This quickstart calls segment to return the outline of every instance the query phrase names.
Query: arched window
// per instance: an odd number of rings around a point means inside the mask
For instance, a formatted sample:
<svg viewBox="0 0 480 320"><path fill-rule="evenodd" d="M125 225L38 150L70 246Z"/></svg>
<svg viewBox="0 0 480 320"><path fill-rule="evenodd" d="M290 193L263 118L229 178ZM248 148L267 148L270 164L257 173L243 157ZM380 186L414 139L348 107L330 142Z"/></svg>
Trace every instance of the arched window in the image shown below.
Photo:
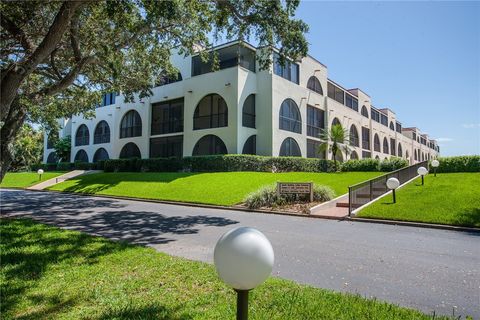
<svg viewBox="0 0 480 320"><path fill-rule="evenodd" d="M177 73L176 76L173 76L168 74L163 70L160 74L156 82L156 86L161 86L180 81L182 81L182 76L180 72Z"/></svg>
<svg viewBox="0 0 480 320"><path fill-rule="evenodd" d="M216 94L209 94L200 100L196 108L194 113L193 126L194 130L213 128L224 127L228 126L228 110L227 105L225 101L220 95Z"/></svg>
<svg viewBox="0 0 480 320"><path fill-rule="evenodd" d="M352 125L350 129L350 145L358 147L359 145L359 136L358 131L354 125Z"/></svg>
<svg viewBox="0 0 480 320"><path fill-rule="evenodd" d="M79 146L88 145L89 143L89 131L86 125L84 124L83 124L78 127L75 137L75 146Z"/></svg>
<svg viewBox="0 0 480 320"><path fill-rule="evenodd" d="M120 130L120 138L125 138L141 136L142 134L142 121L140 116L138 112L134 110L129 110L123 117L121 121Z"/></svg>
<svg viewBox="0 0 480 320"><path fill-rule="evenodd" d="M403 152L401 144L399 142L398 147L398 154L397 152L398 157L403 157Z"/></svg>
<svg viewBox="0 0 480 320"><path fill-rule="evenodd" d="M134 143L130 142L126 144L125 144L123 148L121 150L119 157L120 159L137 158L141 158L141 154L139 149L137 145Z"/></svg>
<svg viewBox="0 0 480 320"><path fill-rule="evenodd" d="M56 163L58 162L58 158L55 152L50 152L50 154L49 154L47 159L47 163Z"/></svg>
<svg viewBox="0 0 480 320"><path fill-rule="evenodd" d="M97 125L95 129L94 136L94 144L107 143L111 142L110 141L110 129L108 124L106 121L102 120Z"/></svg>
<svg viewBox="0 0 480 320"><path fill-rule="evenodd" d="M223 141L218 137L214 135L206 135L199 139L193 149L192 156L214 155L217 154L227 154L227 149Z"/></svg>
<svg viewBox="0 0 480 320"><path fill-rule="evenodd" d="M354 160L359 158L357 152L355 151L354 150L351 154L350 159L353 159Z"/></svg>
<svg viewBox="0 0 480 320"><path fill-rule="evenodd" d="M417 150L414 150L414 160L418 160Z"/></svg>
<svg viewBox="0 0 480 320"><path fill-rule="evenodd" d="M377 154L375 157L376 160L380 160L380 158Z"/></svg>
<svg viewBox="0 0 480 320"><path fill-rule="evenodd" d="M361 112L362 116L367 117L365 118L369 118L369 114L367 109L366 106L362 106Z"/></svg>
<svg viewBox="0 0 480 320"><path fill-rule="evenodd" d="M375 134L374 137L374 151L381 152L381 147L379 138L378 134Z"/></svg>
<svg viewBox="0 0 480 320"><path fill-rule="evenodd" d="M74 160L74 162L89 162L87 153L82 149L80 149L76 154Z"/></svg>
<svg viewBox="0 0 480 320"><path fill-rule="evenodd" d="M301 157L301 152L297 142L293 138L289 137L282 142L279 155L282 156Z"/></svg>
<svg viewBox="0 0 480 320"><path fill-rule="evenodd" d="M301 133L302 129L301 117L300 112L296 103L291 99L287 99L282 102L280 113L279 124L280 129L297 133Z"/></svg>
<svg viewBox="0 0 480 320"><path fill-rule="evenodd" d="M390 122L389 126L391 130L395 131L395 127L393 123L394 122Z"/></svg>
<svg viewBox="0 0 480 320"><path fill-rule="evenodd" d="M335 117L332 122L332 126L337 125L341 125L341 124L338 118Z"/></svg>
<svg viewBox="0 0 480 320"><path fill-rule="evenodd" d="M311 76L308 81L307 84L307 88L322 95L323 95L323 92L320 81L314 76Z"/></svg>
<svg viewBox="0 0 480 320"><path fill-rule="evenodd" d="M388 154L389 152L389 146L387 138L385 137L383 141L383 153Z"/></svg>
<svg viewBox="0 0 480 320"><path fill-rule="evenodd" d="M47 149L51 149L54 148L55 143L58 139L58 133L57 131L53 131L49 133L47 137Z"/></svg>
<svg viewBox="0 0 480 320"><path fill-rule="evenodd" d="M255 155L256 153L256 135L251 135L246 141L243 148L242 153L243 154L248 154Z"/></svg>
<svg viewBox="0 0 480 320"><path fill-rule="evenodd" d="M109 158L108 152L103 148L99 148L95 153L93 159L93 161L94 163L100 161L108 160Z"/></svg>
<svg viewBox="0 0 480 320"><path fill-rule="evenodd" d="M242 125L245 127L256 128L256 122L255 101L255 95L251 93L246 99L243 105L242 114Z"/></svg>

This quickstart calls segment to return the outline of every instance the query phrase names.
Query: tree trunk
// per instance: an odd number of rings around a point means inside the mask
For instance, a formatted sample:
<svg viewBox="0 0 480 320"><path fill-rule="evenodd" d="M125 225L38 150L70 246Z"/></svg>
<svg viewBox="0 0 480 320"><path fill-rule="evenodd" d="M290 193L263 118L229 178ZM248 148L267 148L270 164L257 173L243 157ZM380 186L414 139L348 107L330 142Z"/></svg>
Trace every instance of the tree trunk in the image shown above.
<svg viewBox="0 0 480 320"><path fill-rule="evenodd" d="M19 100L17 97L13 102L10 108L8 113L5 118L4 123L0 130L0 182L2 181L10 166L12 162L12 156L10 148L10 144L13 142L24 122L26 117L26 112L25 107L19 104Z"/></svg>

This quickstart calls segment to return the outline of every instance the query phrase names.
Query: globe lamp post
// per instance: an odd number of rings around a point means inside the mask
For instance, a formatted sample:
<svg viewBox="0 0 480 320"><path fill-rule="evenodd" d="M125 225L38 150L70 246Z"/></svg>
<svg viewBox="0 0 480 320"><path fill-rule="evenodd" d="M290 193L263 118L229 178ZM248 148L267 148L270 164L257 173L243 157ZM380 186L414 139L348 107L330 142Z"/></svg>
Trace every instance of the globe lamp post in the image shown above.
<svg viewBox="0 0 480 320"><path fill-rule="evenodd" d="M40 181L42 176L42 175L44 172L44 170L42 169L38 169L37 174L38 172L39 178Z"/></svg>
<svg viewBox="0 0 480 320"><path fill-rule="evenodd" d="M422 181L422 185L424 185L424 177L428 172L428 170L424 167L420 167L417 169L417 173L421 176Z"/></svg>
<svg viewBox="0 0 480 320"><path fill-rule="evenodd" d="M432 160L431 163L431 165L434 169L434 177L436 177L436 172L439 165L439 161L435 159L436 160Z"/></svg>
<svg viewBox="0 0 480 320"><path fill-rule="evenodd" d="M239 227L226 232L218 241L214 250L214 263L218 274L220 278L237 292L237 320L248 320L248 291L253 289L265 281L271 273L274 261L274 253L270 242L263 233L253 228L245 227Z"/></svg>
<svg viewBox="0 0 480 320"><path fill-rule="evenodd" d="M396 197L395 190L399 187L400 183L398 179L393 177L391 178L389 178L386 183L388 189L392 190L393 199L393 203L396 203Z"/></svg>

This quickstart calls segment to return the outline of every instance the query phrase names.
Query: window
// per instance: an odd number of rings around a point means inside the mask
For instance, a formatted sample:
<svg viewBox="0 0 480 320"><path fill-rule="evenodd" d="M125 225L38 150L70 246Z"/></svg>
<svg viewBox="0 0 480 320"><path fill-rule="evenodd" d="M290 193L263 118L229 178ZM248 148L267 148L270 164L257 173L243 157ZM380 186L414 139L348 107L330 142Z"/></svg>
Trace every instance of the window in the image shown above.
<svg viewBox="0 0 480 320"><path fill-rule="evenodd" d="M316 158L325 159L325 152L320 152L320 146L322 142L309 139L307 139L307 158Z"/></svg>
<svg viewBox="0 0 480 320"><path fill-rule="evenodd" d="M338 118L334 118L332 122L332 126L338 125L342 125L341 124Z"/></svg>
<svg viewBox="0 0 480 320"><path fill-rule="evenodd" d="M345 99L345 95L343 90L329 82L328 81L327 88L327 95L332 99L333 99L342 104L344 104Z"/></svg>
<svg viewBox="0 0 480 320"><path fill-rule="evenodd" d="M178 99L152 104L151 129L151 135L165 134L170 133L183 132L184 116L184 98Z"/></svg>
<svg viewBox="0 0 480 320"><path fill-rule="evenodd" d="M391 155L396 155L396 143L395 139L391 138L390 139L390 149Z"/></svg>
<svg viewBox="0 0 480 320"><path fill-rule="evenodd" d="M243 105L242 114L242 125L245 127L256 128L255 98L255 94L250 94L246 99Z"/></svg>
<svg viewBox="0 0 480 320"><path fill-rule="evenodd" d="M218 61L218 67L220 70L240 65L241 66L255 73L255 52L252 50L242 45L236 44L228 47L219 49L214 51L217 55ZM203 62L200 55L192 57L192 76L195 76L215 71L213 68L213 63L214 53L210 51L208 61Z"/></svg>
<svg viewBox="0 0 480 320"><path fill-rule="evenodd" d="M362 148L365 149L370 149L370 129L365 127L362 127Z"/></svg>
<svg viewBox="0 0 480 320"><path fill-rule="evenodd" d="M97 125L94 132L94 144L109 143L110 141L110 129L108 124L106 121L102 120Z"/></svg>
<svg viewBox="0 0 480 320"><path fill-rule="evenodd" d="M417 154L417 150L414 150L414 160L417 160L418 158Z"/></svg>
<svg viewBox="0 0 480 320"><path fill-rule="evenodd" d="M389 152L389 147L387 138L385 137L383 141L383 153L388 154Z"/></svg>
<svg viewBox="0 0 480 320"><path fill-rule="evenodd" d="M301 125L302 127L300 112L295 102L291 99L287 99L282 102L280 112L279 127L280 129L297 133L301 133L302 131Z"/></svg>
<svg viewBox="0 0 480 320"><path fill-rule="evenodd" d="M390 122L389 128L394 131L395 131L395 127L393 123L394 122Z"/></svg>
<svg viewBox="0 0 480 320"><path fill-rule="evenodd" d="M76 154L74 160L74 162L89 162L87 153L83 150L81 148Z"/></svg>
<svg viewBox="0 0 480 320"><path fill-rule="evenodd" d="M281 144L279 156L284 156L301 157L301 152L297 142L292 138L288 137Z"/></svg>
<svg viewBox="0 0 480 320"><path fill-rule="evenodd" d="M398 122L396 122L396 130L398 133L402 133L402 127L400 123Z"/></svg>
<svg viewBox="0 0 480 320"><path fill-rule="evenodd" d="M350 156L350 160L351 159L355 160L359 158L357 152L355 151L353 151Z"/></svg>
<svg viewBox="0 0 480 320"><path fill-rule="evenodd" d="M399 142L398 147L398 156L401 157L403 156L403 152L401 144Z"/></svg>
<svg viewBox="0 0 480 320"><path fill-rule="evenodd" d="M174 136L155 138L150 138L150 158L165 158L172 157L181 158L183 154L183 135Z"/></svg>
<svg viewBox="0 0 480 320"><path fill-rule="evenodd" d="M220 95L216 94L209 94L203 98L198 104L195 110L194 115L194 130L206 129L211 128L224 127L228 126L228 110L227 105L225 101Z"/></svg>
<svg viewBox="0 0 480 320"><path fill-rule="evenodd" d="M371 109L371 116L372 120L376 121L376 122L380 123L380 114L377 110Z"/></svg>
<svg viewBox="0 0 480 320"><path fill-rule="evenodd" d="M109 159L109 156L107 151L103 148L99 148L95 153L93 158L93 162L95 163L99 161L104 161Z"/></svg>
<svg viewBox="0 0 480 320"><path fill-rule="evenodd" d="M142 123L141 118L138 112L134 110L129 110L123 117L121 121L120 130L120 138L125 138L141 136L142 134Z"/></svg>
<svg viewBox="0 0 480 320"><path fill-rule="evenodd" d="M317 139L320 135L321 131L324 127L324 123L325 119L323 110L307 105L307 134L308 136L317 137Z"/></svg>
<svg viewBox="0 0 480 320"><path fill-rule="evenodd" d="M274 74L275 74L281 77L297 84L299 84L299 68L298 64L295 63L290 61L285 61L285 65L283 67L280 63L280 58L279 54L275 53L274 52L273 59L273 68Z"/></svg>
<svg viewBox="0 0 480 320"><path fill-rule="evenodd" d="M387 115L386 115L382 113L379 115L381 116L380 119L380 123L385 126L388 126L388 119Z"/></svg>
<svg viewBox="0 0 480 320"><path fill-rule="evenodd" d="M359 145L359 138L358 131L354 125L352 125L350 129L350 145L358 147Z"/></svg>
<svg viewBox="0 0 480 320"><path fill-rule="evenodd" d="M355 98L348 94L346 94L346 103L345 105L350 108L356 111L358 111L358 99Z"/></svg>
<svg viewBox="0 0 480 320"><path fill-rule="evenodd" d="M311 76L308 81L307 84L307 88L321 95L323 95L323 89L322 89L320 81L315 76Z"/></svg>
<svg viewBox="0 0 480 320"><path fill-rule="evenodd" d="M362 151L362 159L371 158L371 152L367 151Z"/></svg>
<svg viewBox="0 0 480 320"><path fill-rule="evenodd" d="M137 145L134 143L130 142L126 144L125 144L123 148L121 150L119 157L120 159L137 158L141 158L141 154L139 149Z"/></svg>
<svg viewBox="0 0 480 320"><path fill-rule="evenodd" d="M55 152L50 152L47 159L47 163L56 163L58 162L58 158Z"/></svg>
<svg viewBox="0 0 480 320"><path fill-rule="evenodd" d="M367 118L369 118L369 116L367 108L364 106L362 106L361 112L362 116L363 116Z"/></svg>
<svg viewBox="0 0 480 320"><path fill-rule="evenodd" d="M102 97L102 105L100 106L106 106L110 105L115 104L116 95L118 94L114 93L104 93Z"/></svg>
<svg viewBox="0 0 480 320"><path fill-rule="evenodd" d="M222 154L227 154L227 149L223 141L218 137L214 135L206 135L199 140L194 147L192 155L195 156L209 155Z"/></svg>
<svg viewBox="0 0 480 320"><path fill-rule="evenodd" d="M243 154L248 154L255 155L256 153L256 135L251 135L246 141L243 148L242 153Z"/></svg>
<svg viewBox="0 0 480 320"><path fill-rule="evenodd" d="M375 134L374 137L374 151L381 152L380 142L378 134Z"/></svg>
<svg viewBox="0 0 480 320"><path fill-rule="evenodd" d="M417 133L413 132L413 140L416 140L417 139L416 134Z"/></svg>
<svg viewBox="0 0 480 320"><path fill-rule="evenodd" d="M183 80L182 77L181 73L179 72L175 75L170 75L165 72L167 71L162 71L156 81L155 86L161 86L173 83L178 82Z"/></svg>
<svg viewBox="0 0 480 320"><path fill-rule="evenodd" d="M86 125L84 124L83 124L78 127L75 138L75 146L79 146L88 145L89 143L89 131Z"/></svg>

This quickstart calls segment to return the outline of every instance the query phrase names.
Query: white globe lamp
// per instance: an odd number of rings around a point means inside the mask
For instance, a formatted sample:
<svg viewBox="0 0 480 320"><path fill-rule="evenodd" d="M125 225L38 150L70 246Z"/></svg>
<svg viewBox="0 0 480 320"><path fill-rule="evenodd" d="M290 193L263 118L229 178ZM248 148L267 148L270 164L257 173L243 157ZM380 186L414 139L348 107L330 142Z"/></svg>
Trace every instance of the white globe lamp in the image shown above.
<svg viewBox="0 0 480 320"><path fill-rule="evenodd" d="M39 176L39 180L41 180L41 177L44 172L44 170L42 169L38 169L37 172Z"/></svg>
<svg viewBox="0 0 480 320"><path fill-rule="evenodd" d="M438 168L440 163L439 162L439 161L435 159L431 161L431 165L434 169L434 175L436 178L436 174L437 168Z"/></svg>
<svg viewBox="0 0 480 320"><path fill-rule="evenodd" d="M248 319L248 291L263 283L271 273L274 261L274 253L270 242L263 233L253 228L245 227L239 227L226 232L218 241L214 250L214 263L219 277L227 284L237 291L237 319Z"/></svg>
<svg viewBox="0 0 480 320"><path fill-rule="evenodd" d="M424 177L428 172L428 170L424 167L422 166L417 169L417 173L421 176L422 181L422 185L424 185Z"/></svg>
<svg viewBox="0 0 480 320"><path fill-rule="evenodd" d="M396 203L396 197L395 190L399 187L400 183L398 179L393 177L392 177L388 179L386 183L388 189L392 190L393 199L393 203Z"/></svg>

